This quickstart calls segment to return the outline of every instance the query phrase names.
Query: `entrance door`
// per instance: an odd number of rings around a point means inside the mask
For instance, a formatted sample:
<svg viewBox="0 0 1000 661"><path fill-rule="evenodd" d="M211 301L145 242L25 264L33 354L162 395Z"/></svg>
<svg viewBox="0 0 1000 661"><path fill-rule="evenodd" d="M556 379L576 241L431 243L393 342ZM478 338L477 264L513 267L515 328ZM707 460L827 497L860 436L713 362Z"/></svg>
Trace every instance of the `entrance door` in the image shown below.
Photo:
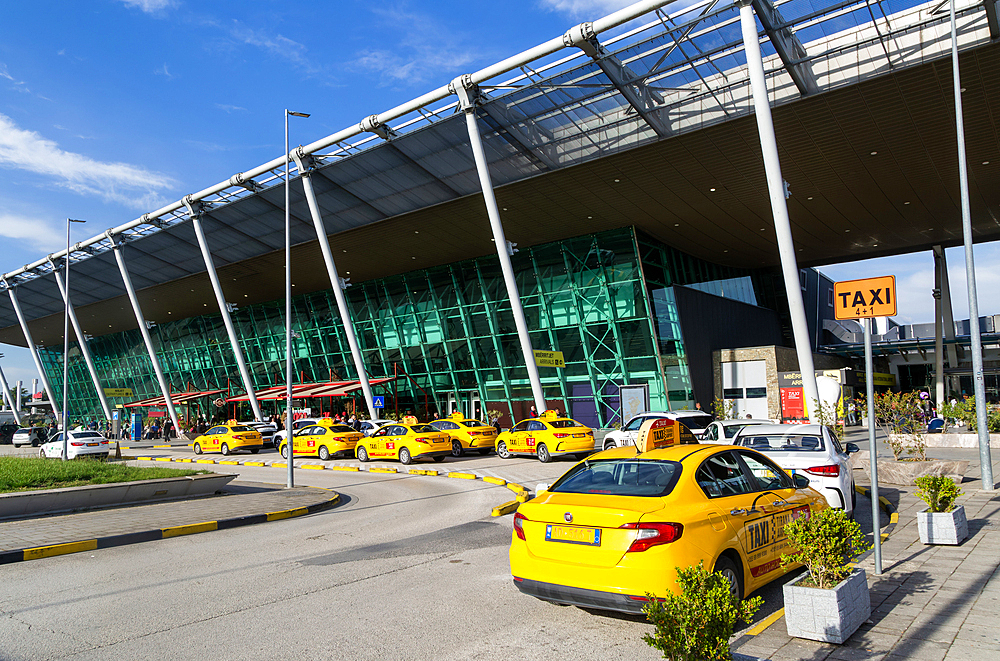
<svg viewBox="0 0 1000 661"><path fill-rule="evenodd" d="M457 393L449 393L447 397L447 409L444 415L449 415L454 412L460 412L467 418L478 419L482 419L484 413L482 409L479 390L472 390L470 391L460 391Z"/></svg>

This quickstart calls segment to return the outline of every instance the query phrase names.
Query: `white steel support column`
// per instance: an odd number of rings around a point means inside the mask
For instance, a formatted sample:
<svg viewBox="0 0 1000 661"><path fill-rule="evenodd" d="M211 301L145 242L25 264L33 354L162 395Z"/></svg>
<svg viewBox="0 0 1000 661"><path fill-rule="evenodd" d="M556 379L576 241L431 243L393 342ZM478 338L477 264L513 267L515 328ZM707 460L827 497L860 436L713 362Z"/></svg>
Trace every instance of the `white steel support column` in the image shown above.
<svg viewBox="0 0 1000 661"><path fill-rule="evenodd" d="M942 319L944 327L945 352L948 368L959 368L957 347L955 343L955 328L946 254L942 246L935 246L934 251L940 259L941 269ZM960 393L960 389L957 385L958 376L946 377L946 392Z"/></svg>
<svg viewBox="0 0 1000 661"><path fill-rule="evenodd" d="M53 273L62 296L67 307L69 318L71 323L81 351L83 355L100 403L104 412L107 421L111 421L111 411L95 366L92 355L74 309L68 295L62 275L58 270Z"/></svg>
<svg viewBox="0 0 1000 661"><path fill-rule="evenodd" d="M934 299L935 333L935 374L935 406L940 407L945 400L943 331L942 306L942 265L938 252L933 250L934 262L935 285L932 291Z"/></svg>
<svg viewBox="0 0 1000 661"><path fill-rule="evenodd" d="M820 405L811 345L808 330L786 200L785 184L782 176L760 49L759 38L750 0L738 0L742 31L767 182L771 204L781 266L789 308L794 342L802 379L805 401L810 422L817 422L816 413Z"/></svg>
<svg viewBox="0 0 1000 661"><path fill-rule="evenodd" d="M123 255L123 241L109 232L108 237L112 242L114 247L113 251L135 316L157 379L175 430L180 430L177 415L170 394L169 388L152 344L147 322L143 316Z"/></svg>
<svg viewBox="0 0 1000 661"><path fill-rule="evenodd" d="M11 395L7 381L1 367L0 368L0 385L3 389L3 397L12 411L16 423L20 426L21 424L19 407L15 406L14 398Z"/></svg>
<svg viewBox="0 0 1000 661"><path fill-rule="evenodd" d="M499 259L506 286L531 387L536 410L539 415L547 408L525 317L510 258L512 248L505 238L476 116L476 110L478 91L470 75L454 79L449 88L458 95L461 107L465 113L470 140Z"/></svg>
<svg viewBox="0 0 1000 661"><path fill-rule="evenodd" d="M339 312L370 417L374 420L378 417L373 406L373 396L368 376L360 350L344 291L346 284L340 277L335 264L328 236L316 198L311 178L310 168L305 165L301 151L297 149L293 156L300 174L306 198Z"/></svg>
<svg viewBox="0 0 1000 661"><path fill-rule="evenodd" d="M59 407L57 406L48 377L42 366L40 358L18 300L14 290L5 279L4 283L7 288L15 313L17 317L30 352L46 393L52 406L53 416L57 421L61 423L61 414L57 412Z"/></svg>
<svg viewBox="0 0 1000 661"><path fill-rule="evenodd" d="M210 250L208 246L200 215L192 207L190 211L193 226L219 308L237 364L239 372L256 420L263 421L262 414L249 373L245 359L232 320L229 305L225 299Z"/></svg>

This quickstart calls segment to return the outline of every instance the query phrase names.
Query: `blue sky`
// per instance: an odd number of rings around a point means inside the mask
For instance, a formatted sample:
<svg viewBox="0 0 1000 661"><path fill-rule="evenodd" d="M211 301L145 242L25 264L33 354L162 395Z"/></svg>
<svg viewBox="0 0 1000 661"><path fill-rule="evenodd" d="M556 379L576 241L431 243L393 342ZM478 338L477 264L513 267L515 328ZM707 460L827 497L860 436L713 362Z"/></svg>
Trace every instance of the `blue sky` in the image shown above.
<svg viewBox="0 0 1000 661"><path fill-rule="evenodd" d="M240 3L184 0L77 0L36 3L5 2L0 12L0 270L9 271L63 246L66 217L87 219L87 225L74 226L74 237L90 236L275 157L283 152L283 108L312 113L312 118L292 123L292 143L305 145L467 73L556 36L578 22L602 16L630 2L619 0L507 0L503 3L415 0L379 3L342 0L327 2L248 0ZM901 322L931 320L932 256L926 253L822 269L834 279L846 279L892 273L898 277ZM1000 312L1000 275L993 275L999 249L993 244L976 248L982 313ZM9 380L30 380L35 372L27 350L5 346L3 366ZM962 253L950 250L956 319L966 315Z"/></svg>

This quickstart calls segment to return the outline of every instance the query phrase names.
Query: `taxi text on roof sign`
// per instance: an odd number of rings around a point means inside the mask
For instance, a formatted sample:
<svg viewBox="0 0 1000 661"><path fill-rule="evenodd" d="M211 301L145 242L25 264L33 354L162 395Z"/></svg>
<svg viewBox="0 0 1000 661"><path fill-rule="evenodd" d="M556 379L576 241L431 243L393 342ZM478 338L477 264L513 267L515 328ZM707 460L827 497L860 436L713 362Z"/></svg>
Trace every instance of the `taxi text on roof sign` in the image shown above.
<svg viewBox="0 0 1000 661"><path fill-rule="evenodd" d="M887 316L893 316L897 314L895 285L895 276L879 276L881 277L838 282L834 283L834 299L835 319L840 320Z"/></svg>
<svg viewBox="0 0 1000 661"><path fill-rule="evenodd" d="M648 420L641 425L634 444L640 454L656 449L664 448L679 444L694 444L698 443L697 439L684 424L672 419L664 418Z"/></svg>
<svg viewBox="0 0 1000 661"><path fill-rule="evenodd" d="M562 352L554 351L548 351L534 350L534 359L537 366L542 367L549 367L564 368L565 366L564 356Z"/></svg>

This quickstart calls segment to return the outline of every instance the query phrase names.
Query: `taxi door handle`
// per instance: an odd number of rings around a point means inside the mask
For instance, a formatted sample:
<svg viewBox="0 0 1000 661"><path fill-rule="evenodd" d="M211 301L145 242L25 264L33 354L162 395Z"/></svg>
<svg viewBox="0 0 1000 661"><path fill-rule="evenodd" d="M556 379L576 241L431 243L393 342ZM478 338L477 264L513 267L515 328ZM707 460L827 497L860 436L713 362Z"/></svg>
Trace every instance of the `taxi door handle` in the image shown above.
<svg viewBox="0 0 1000 661"><path fill-rule="evenodd" d="M774 507L780 507L788 505L787 501L779 500L777 500L772 503L773 508Z"/></svg>
<svg viewBox="0 0 1000 661"><path fill-rule="evenodd" d="M744 515L745 515L749 512L745 509L732 509L730 512L731 515L735 516Z"/></svg>

